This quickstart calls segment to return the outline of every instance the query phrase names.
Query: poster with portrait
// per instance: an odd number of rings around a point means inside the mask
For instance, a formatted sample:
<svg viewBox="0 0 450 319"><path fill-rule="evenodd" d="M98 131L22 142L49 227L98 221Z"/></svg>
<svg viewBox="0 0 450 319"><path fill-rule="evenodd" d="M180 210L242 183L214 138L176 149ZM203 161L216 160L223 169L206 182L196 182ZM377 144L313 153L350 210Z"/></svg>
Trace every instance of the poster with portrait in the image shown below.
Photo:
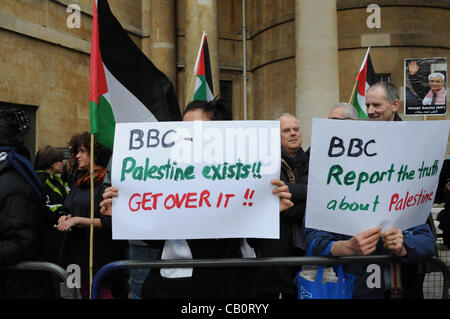
<svg viewBox="0 0 450 319"><path fill-rule="evenodd" d="M445 115L447 110L447 58L412 58L404 60L404 114L407 116L443 115Z"/></svg>

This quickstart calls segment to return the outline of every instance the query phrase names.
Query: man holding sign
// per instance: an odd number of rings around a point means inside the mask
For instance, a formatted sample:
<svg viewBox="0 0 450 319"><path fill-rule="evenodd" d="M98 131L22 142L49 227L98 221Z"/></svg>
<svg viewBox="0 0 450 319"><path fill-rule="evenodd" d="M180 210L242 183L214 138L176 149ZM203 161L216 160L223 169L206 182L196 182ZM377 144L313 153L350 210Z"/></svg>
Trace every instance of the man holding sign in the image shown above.
<svg viewBox="0 0 450 319"><path fill-rule="evenodd" d="M293 114L285 113L279 117L280 125L281 157L281 173L280 177L287 185L292 196L291 200L294 204L294 206L280 214L280 239L254 240L250 240L249 243L254 246L257 257L281 257L304 256L304 227L303 223L306 204L307 181L308 171L308 157L302 149L302 137L298 120ZM298 266L277 266L275 267L259 267L255 272L255 285L256 297L262 299L292 299L297 297L295 287L292 283L292 279L298 270Z"/></svg>
<svg viewBox="0 0 450 319"><path fill-rule="evenodd" d="M313 249L313 255L320 255L332 241L330 256L371 255L382 255L391 254L403 262L412 263L424 260L434 255L435 241L429 227L424 223L431 209L433 192L437 186L435 178L442 163L438 160L424 168L424 160L416 164L414 155L405 158L408 148L406 142L413 140L415 148L428 144L429 137L416 137L413 133L423 126L428 125L419 131L442 137L444 147L426 150L426 155L443 158L448 131L448 123L444 125L416 122L413 128L408 130L406 125L379 125L382 123L365 123L358 121L343 121L315 120L313 127L310 172L317 172L317 176L310 175L306 216L306 243L308 247L316 239ZM344 266L344 271L356 275L353 298L383 298L390 285L383 275L387 265L373 265L352 264ZM369 119L377 121L401 121L397 113L400 103L396 88L391 84L379 82L370 87L366 96L366 103ZM331 162L329 170L319 169L327 161ZM322 199L313 197L309 194L321 194ZM400 158L403 162L409 160L409 167L406 163L396 163ZM419 166L417 170L412 169L412 163ZM380 165L379 171L372 169ZM323 179L328 183L323 186ZM319 168L313 167L317 163Z"/></svg>

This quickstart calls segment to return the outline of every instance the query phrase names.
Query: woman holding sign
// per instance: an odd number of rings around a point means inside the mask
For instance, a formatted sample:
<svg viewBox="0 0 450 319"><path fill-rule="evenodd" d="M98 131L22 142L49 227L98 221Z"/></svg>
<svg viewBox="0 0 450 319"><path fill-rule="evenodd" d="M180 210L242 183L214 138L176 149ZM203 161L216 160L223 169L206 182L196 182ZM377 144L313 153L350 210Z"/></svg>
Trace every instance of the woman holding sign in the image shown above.
<svg viewBox="0 0 450 319"><path fill-rule="evenodd" d="M234 267L230 268L218 267L199 267L195 268L165 269L151 271L144 284L142 294L143 298L165 299L180 298L202 298L206 299L217 298L249 298L253 297L251 277L253 269ZM249 248L243 239L197 239L195 240L177 240L145 241L152 247L162 249L162 259L205 259L228 258L243 258L242 248ZM201 101L194 101L186 106L183 121L192 121L199 120L204 121L231 120L231 113L221 99L215 99L211 102ZM294 205L290 200L291 195L286 185L281 180L275 180L271 183L276 186L272 193L280 198L280 209L284 210ZM108 187L103 196L105 200L101 204L101 214L111 214L111 198L119 195L116 187Z"/></svg>

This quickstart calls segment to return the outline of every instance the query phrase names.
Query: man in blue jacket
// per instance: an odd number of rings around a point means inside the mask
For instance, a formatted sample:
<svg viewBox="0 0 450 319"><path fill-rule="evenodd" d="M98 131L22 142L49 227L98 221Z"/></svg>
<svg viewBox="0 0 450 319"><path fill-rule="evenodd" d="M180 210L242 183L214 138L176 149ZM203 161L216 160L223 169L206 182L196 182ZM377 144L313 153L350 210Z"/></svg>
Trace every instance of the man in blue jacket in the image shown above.
<svg viewBox="0 0 450 319"><path fill-rule="evenodd" d="M306 229L306 244L309 248L314 238L316 240L311 254L318 256L323 252L330 242L333 242L331 247L330 256L349 256L356 255L360 256L369 255L387 255L391 254L402 263L416 263L428 259L434 255L434 238L427 224L423 224L404 231L394 228L389 229L382 233L380 227L373 227L353 237L345 235L312 229ZM380 299L384 298L386 292L390 287L384 274L389 265L383 264L379 265L367 264L349 264L343 266L344 272L353 274L356 276L353 294L353 299ZM373 278L374 275L380 275L380 278Z"/></svg>
<svg viewBox="0 0 450 319"><path fill-rule="evenodd" d="M315 239L312 255L320 255L332 241L330 256L375 255L387 255L391 254L403 264L409 265L420 262L432 257L435 253L435 239L428 225L424 224L403 231L396 228L391 228L382 233L381 227L373 227L354 236L343 235L314 229L305 229L306 247L310 247L311 243ZM349 264L344 266L344 272L352 273L356 276L353 294L354 299L384 298L386 292L390 287L386 270L391 266L384 264ZM366 103L369 120L390 121L396 121L401 120L397 113L400 106L400 101L397 90L394 85L384 82L379 82L369 88L366 95Z"/></svg>

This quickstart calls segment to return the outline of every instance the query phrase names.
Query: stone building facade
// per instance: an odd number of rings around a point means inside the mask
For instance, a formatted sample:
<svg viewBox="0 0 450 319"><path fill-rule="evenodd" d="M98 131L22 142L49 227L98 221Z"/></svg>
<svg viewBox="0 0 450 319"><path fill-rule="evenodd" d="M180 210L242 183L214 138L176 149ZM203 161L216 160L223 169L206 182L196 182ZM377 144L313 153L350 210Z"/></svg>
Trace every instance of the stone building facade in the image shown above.
<svg viewBox="0 0 450 319"><path fill-rule="evenodd" d="M181 109L192 96L192 73L203 29L207 30L215 92L226 96L232 105L233 119L270 120L285 112L295 113L301 124L306 148L309 144L312 117L327 117L330 106L336 102L349 100L356 75L368 46L371 46L371 55L375 72L389 78L398 88L403 99L403 61L407 58L434 57L450 58L450 0L211 0L108 0L113 13L144 53L171 79L176 88ZM92 18L92 0L0 0L0 108L20 107L28 112L32 120L32 131L27 138L28 145L33 149L49 144L64 147L73 133L89 130L89 84L90 42ZM372 13L367 7L375 3L380 7L379 27L370 27L368 20ZM246 115L244 111L243 33L246 45ZM406 120L425 120L448 119L448 112L446 116L402 117ZM245 11L245 33L242 21Z"/></svg>

